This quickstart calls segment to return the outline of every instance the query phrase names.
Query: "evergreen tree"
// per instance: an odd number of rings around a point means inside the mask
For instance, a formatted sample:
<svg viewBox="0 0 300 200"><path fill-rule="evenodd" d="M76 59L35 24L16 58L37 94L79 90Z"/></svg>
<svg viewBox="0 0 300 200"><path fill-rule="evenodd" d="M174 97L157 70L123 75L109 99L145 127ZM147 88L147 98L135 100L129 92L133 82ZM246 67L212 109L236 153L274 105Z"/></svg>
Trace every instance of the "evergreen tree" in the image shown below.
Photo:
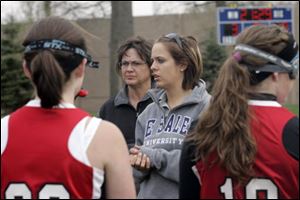
<svg viewBox="0 0 300 200"><path fill-rule="evenodd" d="M227 57L227 53L226 52L225 47L219 45L215 37L210 37L209 39L205 41L200 45L202 51L203 60L204 72L202 76L202 79L206 82L208 91L211 91L214 82L217 77L218 72L223 63ZM211 31L210 35L214 36L215 34L216 36L215 31Z"/></svg>
<svg viewBox="0 0 300 200"><path fill-rule="evenodd" d="M9 113L24 105L30 98L32 94L32 87L30 81L24 76L22 68L22 55L23 49L21 45L19 34L21 29L21 25L14 22L14 20L10 20L9 24L2 25L1 32L1 91L1 116Z"/></svg>

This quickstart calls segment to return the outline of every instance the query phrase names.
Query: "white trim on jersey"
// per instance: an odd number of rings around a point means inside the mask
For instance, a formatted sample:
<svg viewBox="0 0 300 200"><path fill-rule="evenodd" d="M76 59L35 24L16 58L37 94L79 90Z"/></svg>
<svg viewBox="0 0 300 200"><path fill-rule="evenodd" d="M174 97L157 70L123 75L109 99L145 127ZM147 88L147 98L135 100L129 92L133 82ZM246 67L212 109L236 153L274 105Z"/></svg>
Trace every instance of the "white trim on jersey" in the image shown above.
<svg viewBox="0 0 300 200"><path fill-rule="evenodd" d="M77 160L83 163L88 166L92 167L88 159L87 154L87 150L98 128L98 127L102 120L98 118L92 117L93 118L87 117L83 119L75 126L70 135L68 143L68 148L72 156ZM90 120L87 126L86 126L88 118L90 118Z"/></svg>
<svg viewBox="0 0 300 200"><path fill-rule="evenodd" d="M94 117L92 117L87 126L85 131L83 135L84 135L84 140L83 153L84 151L86 156L84 157L85 161L84 159L85 162L90 164L90 163L87 156L87 150L92 140L93 139L102 120L102 119Z"/></svg>
<svg viewBox="0 0 300 200"><path fill-rule="evenodd" d="M84 134L86 122L88 119L88 117L86 117L80 121L74 128L72 131L72 132L69 137L68 144L68 149L72 156L78 161L90 167L91 167L90 163L85 162L86 159L84 157L86 156L84 152Z"/></svg>
<svg viewBox="0 0 300 200"><path fill-rule="evenodd" d="M200 185L202 185L201 177L197 169L196 165L194 165L193 167L192 165L192 170L195 175L199 181Z"/></svg>
<svg viewBox="0 0 300 200"><path fill-rule="evenodd" d="M1 157L3 153L6 148L8 140L8 127L9 117L11 116L7 116L1 119Z"/></svg>
<svg viewBox="0 0 300 200"><path fill-rule="evenodd" d="M80 121L75 127L70 135L68 143L68 148L71 154L75 159L84 164L93 168L93 194L92 198L95 199L99 199L101 196L101 187L104 181L104 171L100 169L98 169L92 166L91 165L88 159L87 152L87 150L93 138L97 131L98 127L102 120L98 118L92 117L87 126L86 127L87 121L90 117L86 117Z"/></svg>
<svg viewBox="0 0 300 200"><path fill-rule="evenodd" d="M35 100L30 100L26 105L26 106L31 107L41 107L41 103L40 99L33 99ZM57 106L53 107L56 108L70 108L68 109L72 108L76 108L73 104L69 103L68 103L62 102L64 103L61 103Z"/></svg>
<svg viewBox="0 0 300 200"><path fill-rule="evenodd" d="M281 107L283 106L276 101L272 101L256 100L249 100L248 103L250 105L256 106L260 106L275 107Z"/></svg>
<svg viewBox="0 0 300 200"><path fill-rule="evenodd" d="M101 188L104 181L104 173L103 171L96 168L93 168L93 188L92 199L100 199L102 191Z"/></svg>
<svg viewBox="0 0 300 200"><path fill-rule="evenodd" d="M90 144L96 133L100 123L101 123L102 119L97 118L93 117L92 118L88 117L85 117L75 126L71 133L69 137L68 144L68 149L71 155L78 161L92 168L93 168L93 190L92 199L99 199L101 196L101 187L104 181L104 171L91 166L87 156L87 150ZM9 115L1 119L1 157L7 145L8 137L8 131ZM36 99L28 102L25 106L32 107L40 107L40 100ZM77 108L73 104L67 103L62 103L56 108ZM87 120L90 118L90 120L87 125Z"/></svg>

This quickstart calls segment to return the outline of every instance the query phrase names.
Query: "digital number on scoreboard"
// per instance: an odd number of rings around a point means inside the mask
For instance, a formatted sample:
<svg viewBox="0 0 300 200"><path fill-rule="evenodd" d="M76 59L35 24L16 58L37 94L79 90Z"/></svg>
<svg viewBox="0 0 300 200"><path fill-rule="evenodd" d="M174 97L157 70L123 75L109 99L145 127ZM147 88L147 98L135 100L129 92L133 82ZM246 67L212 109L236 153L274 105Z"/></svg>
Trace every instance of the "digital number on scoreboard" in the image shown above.
<svg viewBox="0 0 300 200"><path fill-rule="evenodd" d="M234 45L237 35L246 28L252 25L257 24L263 24L267 25L272 24L277 24L286 28L288 31L293 32L293 7L287 7L257 8L234 8L222 7L218 9L217 17L218 21L218 43L222 45Z"/></svg>

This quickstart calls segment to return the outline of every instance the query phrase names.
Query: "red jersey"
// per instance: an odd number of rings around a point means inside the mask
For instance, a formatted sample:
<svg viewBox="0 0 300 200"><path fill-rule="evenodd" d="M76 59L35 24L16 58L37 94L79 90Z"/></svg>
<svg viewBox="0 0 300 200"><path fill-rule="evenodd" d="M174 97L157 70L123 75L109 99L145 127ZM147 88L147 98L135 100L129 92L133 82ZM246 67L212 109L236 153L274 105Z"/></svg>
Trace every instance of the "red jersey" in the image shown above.
<svg viewBox="0 0 300 200"><path fill-rule="evenodd" d="M198 175L200 182L201 191L200 192L200 197L206 199L221 199L225 198L242 199L270 198L281 199L285 199L289 198L295 199L299 198L299 162L290 155L286 150L283 144L283 130L288 121L294 117L294 115L275 101L249 101L250 109L254 112L255 118L251 123L251 131L256 141L257 149L257 153L254 165L255 176L248 181L244 186L238 187L236 182L231 178L227 172L223 170L220 166L216 165L208 169L205 167L201 161L198 161L194 169Z"/></svg>
<svg viewBox="0 0 300 200"><path fill-rule="evenodd" d="M86 199L99 198L101 194L101 185L103 182L103 171L93 168L87 159L86 150L91 140L97 129L98 124L93 123L94 128L88 127L85 129L87 119L89 115L87 113L69 105L63 108L43 109L37 106L38 101L31 101L28 105L18 110L14 113L1 120L1 199L8 198L44 199L51 198L73 199L82 198ZM91 132L86 133L87 129Z"/></svg>

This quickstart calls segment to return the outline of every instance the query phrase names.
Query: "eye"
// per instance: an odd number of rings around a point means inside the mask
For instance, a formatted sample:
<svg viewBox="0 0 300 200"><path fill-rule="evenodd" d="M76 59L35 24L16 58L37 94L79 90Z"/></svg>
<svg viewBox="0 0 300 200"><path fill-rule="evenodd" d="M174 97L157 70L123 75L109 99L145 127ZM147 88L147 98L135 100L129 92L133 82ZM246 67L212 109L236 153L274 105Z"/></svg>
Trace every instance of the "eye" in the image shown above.
<svg viewBox="0 0 300 200"><path fill-rule="evenodd" d="M122 66L128 66L129 64L130 63L126 61L123 61L119 64Z"/></svg>
<svg viewBox="0 0 300 200"><path fill-rule="evenodd" d="M165 60L161 58L157 58L157 62L161 64L165 62Z"/></svg>
<svg viewBox="0 0 300 200"><path fill-rule="evenodd" d="M131 64L134 66L138 66L143 64L137 61L133 61Z"/></svg>

